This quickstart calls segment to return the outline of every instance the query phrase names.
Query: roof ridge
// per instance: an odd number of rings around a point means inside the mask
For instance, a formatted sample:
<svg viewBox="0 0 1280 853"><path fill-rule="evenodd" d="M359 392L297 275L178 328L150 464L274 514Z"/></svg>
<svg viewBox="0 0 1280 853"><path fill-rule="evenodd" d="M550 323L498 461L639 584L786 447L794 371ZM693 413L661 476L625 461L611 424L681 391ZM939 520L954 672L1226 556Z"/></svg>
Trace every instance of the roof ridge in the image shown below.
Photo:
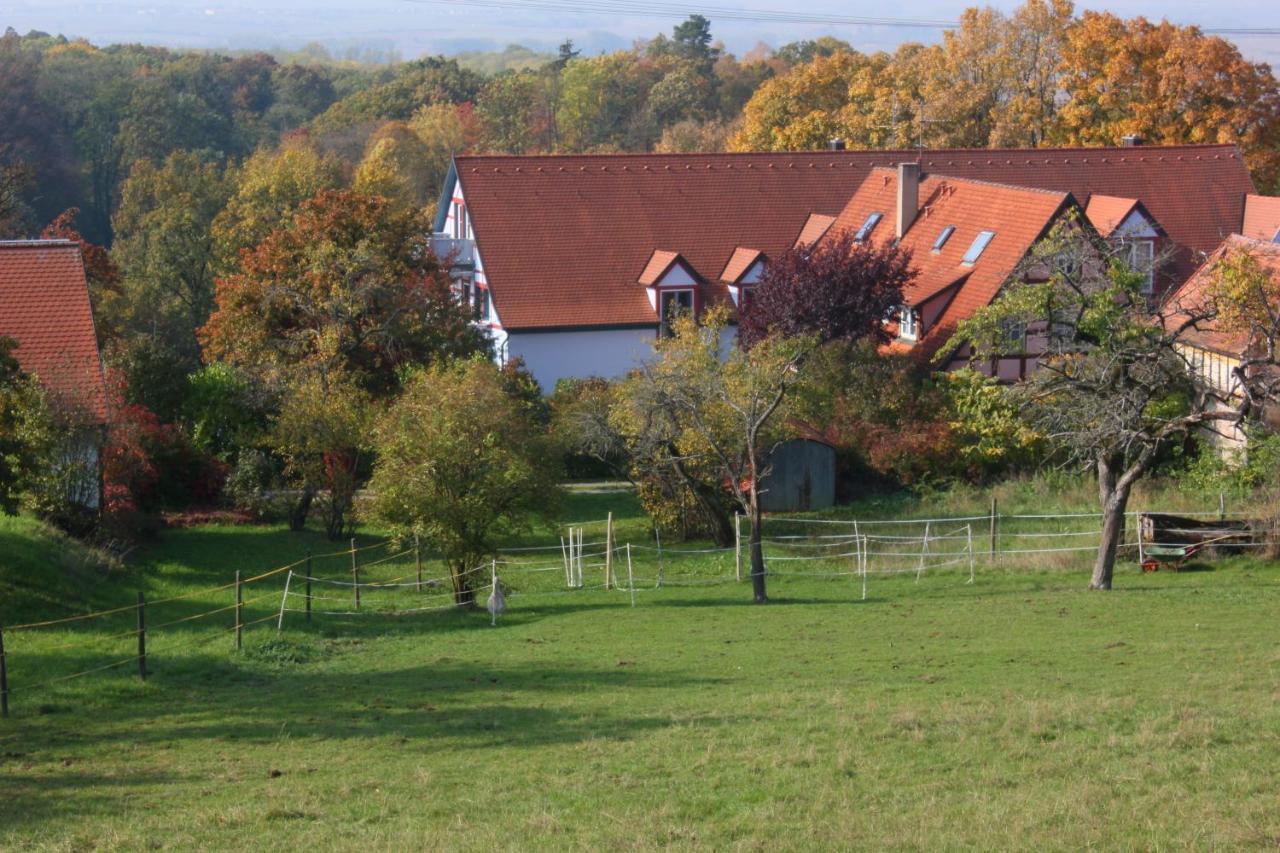
<svg viewBox="0 0 1280 853"><path fill-rule="evenodd" d="M1069 191L1054 190L1009 183L962 177L937 173L924 173L922 182L931 178L962 183L1043 194L1055 197L1060 200L1070 195Z"/></svg>
<svg viewBox="0 0 1280 853"><path fill-rule="evenodd" d="M64 238L50 238L48 239L26 239L0 240L0 249L27 248L74 247L80 245L75 241Z"/></svg>
<svg viewBox="0 0 1280 853"><path fill-rule="evenodd" d="M923 156L971 154L975 153L1036 155L1075 153L1121 152L1127 155L1143 155L1149 152L1162 152L1185 150L1238 149L1237 143L1193 143L1162 145L1117 146L1071 146L1028 148L947 148L925 149L846 149L834 151L825 149L731 152L647 152L503 154L455 154L455 160L481 161L545 161L569 159L581 159L603 161L630 159L692 159L768 157L773 158L793 156L839 158L852 156L879 155L893 156L914 155L918 163Z"/></svg>

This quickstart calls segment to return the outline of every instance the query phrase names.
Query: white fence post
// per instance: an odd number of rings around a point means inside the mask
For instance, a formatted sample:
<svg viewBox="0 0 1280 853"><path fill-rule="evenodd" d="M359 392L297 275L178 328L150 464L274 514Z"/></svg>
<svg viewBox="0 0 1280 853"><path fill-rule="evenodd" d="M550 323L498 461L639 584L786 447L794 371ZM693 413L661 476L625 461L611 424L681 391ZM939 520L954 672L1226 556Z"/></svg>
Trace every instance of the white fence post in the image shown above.
<svg viewBox="0 0 1280 853"><path fill-rule="evenodd" d="M735 531L735 579L740 582L742 578L741 532L740 527L740 522L741 514L735 511L734 521Z"/></svg>
<svg viewBox="0 0 1280 853"><path fill-rule="evenodd" d="M925 528L916 579L917 584L922 574L925 564L926 557L928 553L928 547L930 535L930 529L931 522L927 521Z"/></svg>

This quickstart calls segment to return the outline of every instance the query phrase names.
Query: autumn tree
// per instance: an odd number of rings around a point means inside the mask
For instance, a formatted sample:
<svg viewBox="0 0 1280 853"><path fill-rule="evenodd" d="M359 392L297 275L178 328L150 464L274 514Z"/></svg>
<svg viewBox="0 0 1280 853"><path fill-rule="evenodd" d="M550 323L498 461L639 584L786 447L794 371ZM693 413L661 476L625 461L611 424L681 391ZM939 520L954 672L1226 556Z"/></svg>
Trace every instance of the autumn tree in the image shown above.
<svg viewBox="0 0 1280 853"><path fill-rule="evenodd" d="M228 361L271 383L285 384L296 370L314 367L341 371L374 396L386 396L398 389L401 368L486 351L489 344L451 293L449 280L429 251L426 226L416 214L382 199L345 191L325 191L300 206L292 221L272 232L259 246L243 255L239 272L218 281L215 311L201 333L207 359Z"/></svg>
<svg viewBox="0 0 1280 853"><path fill-rule="evenodd" d="M440 187L436 170L430 159L430 151L420 138L404 122L389 122L381 127L369 140L363 157L356 169L352 185L353 191L370 196L380 196L412 209L421 209L434 202Z"/></svg>
<svg viewBox="0 0 1280 853"><path fill-rule="evenodd" d="M1215 407L1212 388L1192 383L1185 348L1189 333L1209 316L1202 308L1174 320L1152 315L1141 289L1141 280L1106 242L1094 240L1069 223L1060 225L1034 248L1023 268L1037 275L1015 275L996 301L960 324L952 346L968 345L977 364L1016 352L1022 338L1010 330L1026 330L1027 340L1036 341L1040 368L1013 388L1029 423L1070 461L1096 473L1102 519L1102 533L1090 585L1094 589L1110 589L1118 550L1123 538L1126 511L1131 490L1156 464L1159 454L1205 424L1231 416Z"/></svg>
<svg viewBox="0 0 1280 853"><path fill-rule="evenodd" d="M1280 88L1268 65L1247 61L1236 46L1217 36L1207 36L1198 27L1180 27L1165 21L1156 24L1141 17L1125 20L1109 13L1088 11L1068 30L1061 63L1061 87L1068 98L1058 111L1053 142L1070 145L1115 145L1125 134L1136 134L1156 144L1237 142L1260 187L1276 187L1280 174Z"/></svg>
<svg viewBox="0 0 1280 853"><path fill-rule="evenodd" d="M799 367L819 342L815 335L776 335L756 342L749 350L724 344L727 314L715 308L700 323L689 314L676 319L671 336L656 342L653 357L622 384L615 417L634 443L643 443L655 448L655 463L675 466L695 465L710 478L693 487L724 490L750 521L750 557L754 600L760 604L767 600L762 541L761 481L769 474L772 451L787 434L783 406L803 375Z"/></svg>
<svg viewBox="0 0 1280 853"><path fill-rule="evenodd" d="M739 320L739 336L743 345L749 348L771 336L815 335L820 342L835 340L850 342L862 339L885 341L890 339L883 322L903 301L902 290L915 279L910 253L889 243L857 242L849 232L842 232L813 248L803 247L790 250L767 263L759 284L753 287Z"/></svg>
<svg viewBox="0 0 1280 853"><path fill-rule="evenodd" d="M371 484L377 516L396 529L416 532L441 553L451 575L455 603L466 606L474 604L476 589L487 580L486 563L497 555L499 537L528 528L534 519L550 517L558 504L558 457L547 434L489 360L475 359L439 365L416 373L375 429L377 459Z"/></svg>
<svg viewBox="0 0 1280 853"><path fill-rule="evenodd" d="M317 151L304 135L285 139L278 149L263 149L256 152L230 173L229 178L233 186L226 204L213 220L212 227L219 275L233 273L238 266L241 252L255 247L272 231L288 223L301 204L324 190L336 188L340 182L339 165L336 160Z"/></svg>
<svg viewBox="0 0 1280 853"><path fill-rule="evenodd" d="M324 493L323 515L326 534L330 539L341 539L351 534L354 523L352 511L362 456L369 449L369 432L373 411L370 395L339 370L317 370L298 374L285 390L278 415L269 433L269 444L285 462L286 473L301 490L301 497L290 513L290 529L301 530L316 495Z"/></svg>
<svg viewBox="0 0 1280 853"><path fill-rule="evenodd" d="M466 311L452 295L447 275L437 265L426 244L428 230L413 211L384 199L349 192L327 191L302 204L290 223L270 233L258 247L242 256L239 272L218 281L217 308L202 332L206 359L226 361L283 395L274 444L289 462L290 472L302 491L291 522L299 527L319 488L328 489L326 531L340 536L348 522L364 423L357 416L365 402L395 395L407 369L439 360L487 352L487 339L471 325Z"/></svg>

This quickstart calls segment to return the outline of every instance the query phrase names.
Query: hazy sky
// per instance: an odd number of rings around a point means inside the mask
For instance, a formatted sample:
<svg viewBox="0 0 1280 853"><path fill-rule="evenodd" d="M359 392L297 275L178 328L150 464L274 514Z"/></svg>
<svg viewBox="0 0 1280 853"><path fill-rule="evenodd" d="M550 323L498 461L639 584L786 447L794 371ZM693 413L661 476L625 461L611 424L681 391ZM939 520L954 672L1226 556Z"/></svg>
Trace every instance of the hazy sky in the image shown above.
<svg viewBox="0 0 1280 853"><path fill-rule="evenodd" d="M157 0L150 2L78 2L74 0L0 0L0 28L11 26L21 32L33 29L87 38L98 43L129 41L191 47L295 47L312 40L337 48L357 42L394 46L406 59L429 53L498 48L514 42L548 50L568 36L591 53L626 46L634 39L669 30L682 16L658 17L467 7L448 0L259 0L252 2ZM905 40L935 40L938 31L716 20L715 11L703 11L712 21L713 33L737 54L762 41L774 45L824 34L840 37L863 49L890 48ZM1175 22L1219 26L1280 26L1280 5L1271 0L1220 0L1211 5L1191 0L1113 0L1109 4L1082 3L1077 8L1105 8L1124 16L1168 17ZM884 16L951 21L967 3L930 0L908 4L811 0L802 7L805 13L851 16ZM1280 36L1234 38L1247 56L1280 64ZM802 8L782 0L713 0L705 6L689 5L689 11L723 8L773 10ZM1018 5L1012 0L996 0L992 5L1007 10Z"/></svg>

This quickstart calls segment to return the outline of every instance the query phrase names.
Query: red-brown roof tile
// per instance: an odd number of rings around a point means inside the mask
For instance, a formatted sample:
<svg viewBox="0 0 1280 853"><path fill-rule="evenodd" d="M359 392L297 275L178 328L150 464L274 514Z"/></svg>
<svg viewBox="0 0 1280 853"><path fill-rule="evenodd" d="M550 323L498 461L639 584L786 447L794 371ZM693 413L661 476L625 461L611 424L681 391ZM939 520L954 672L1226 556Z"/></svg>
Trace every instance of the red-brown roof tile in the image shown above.
<svg viewBox="0 0 1280 853"><path fill-rule="evenodd" d="M1267 241L1276 241L1280 236L1280 197L1256 195L1252 194L1246 196L1241 234L1248 238Z"/></svg>
<svg viewBox="0 0 1280 853"><path fill-rule="evenodd" d="M719 277L720 281L730 284L736 284L763 254L760 250L742 247L737 247Z"/></svg>
<svg viewBox="0 0 1280 853"><path fill-rule="evenodd" d="M808 218L794 244L795 247L804 247L809 246L818 241L827 231L835 220L834 216L812 212Z"/></svg>
<svg viewBox="0 0 1280 853"><path fill-rule="evenodd" d="M1121 225L1138 204L1138 198L1122 198L1097 194L1089 198L1085 211L1085 216L1102 237L1109 237Z"/></svg>
<svg viewBox="0 0 1280 853"><path fill-rule="evenodd" d="M73 242L60 240L0 242L0 334L18 341L14 354L24 371L36 376L40 382L63 402L81 409L96 424L107 423L107 395L80 246Z"/></svg>
<svg viewBox="0 0 1280 853"><path fill-rule="evenodd" d="M837 214L873 167L918 160L924 172L1072 193L1078 200L1101 194L1139 199L1182 250L1177 263L1187 276L1194 268L1193 252L1209 252L1242 221L1244 196L1255 190L1235 145L1091 149L852 151L792 153L506 156L463 156L455 159L496 309L506 329L655 324L655 313L636 278L657 246L680 254L700 280L706 303L722 296L718 276L736 247L748 245L774 257L792 246L814 213Z"/></svg>
<svg viewBox="0 0 1280 853"><path fill-rule="evenodd" d="M677 252L662 250L655 250L650 257L638 279L639 283L646 286L655 285L666 273L680 258Z"/></svg>

